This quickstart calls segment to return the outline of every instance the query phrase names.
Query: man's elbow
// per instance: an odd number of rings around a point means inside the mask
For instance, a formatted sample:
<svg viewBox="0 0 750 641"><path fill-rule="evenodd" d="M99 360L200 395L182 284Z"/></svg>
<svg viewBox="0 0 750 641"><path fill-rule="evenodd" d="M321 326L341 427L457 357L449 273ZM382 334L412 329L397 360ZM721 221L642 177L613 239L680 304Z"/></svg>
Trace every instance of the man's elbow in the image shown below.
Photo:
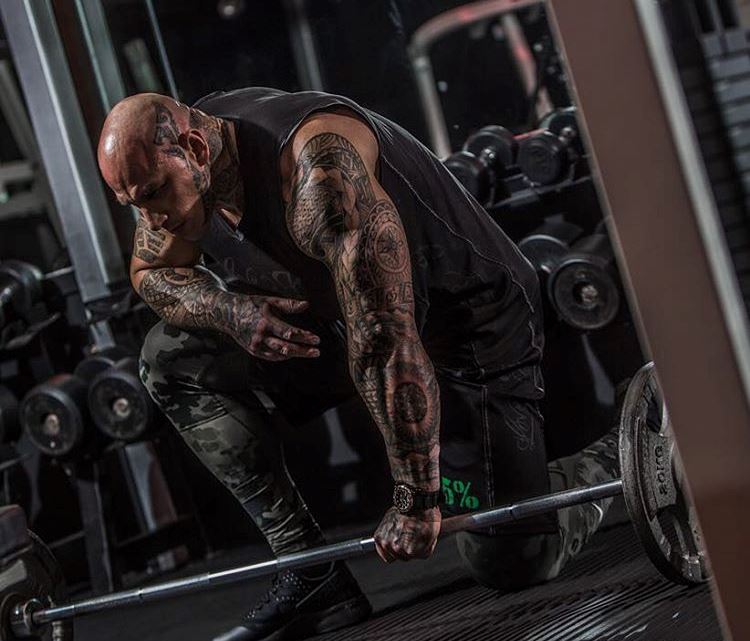
<svg viewBox="0 0 750 641"><path fill-rule="evenodd" d="M140 294L141 289L141 284L148 270L144 269L135 269L132 265L129 271L130 281L133 288L136 292Z"/></svg>
<svg viewBox="0 0 750 641"><path fill-rule="evenodd" d="M384 371L391 370L407 371L430 378L434 376L434 368L420 338L412 317L394 319L391 315L385 316L381 315L376 318L371 318L369 323L363 322L350 338L350 363L352 371L362 373L363 369Z"/></svg>
<svg viewBox="0 0 750 641"><path fill-rule="evenodd" d="M420 343L419 337L413 315L410 311L398 309L394 310L370 312L355 320L352 330L354 341L370 351L376 351L380 352L402 348L414 343Z"/></svg>

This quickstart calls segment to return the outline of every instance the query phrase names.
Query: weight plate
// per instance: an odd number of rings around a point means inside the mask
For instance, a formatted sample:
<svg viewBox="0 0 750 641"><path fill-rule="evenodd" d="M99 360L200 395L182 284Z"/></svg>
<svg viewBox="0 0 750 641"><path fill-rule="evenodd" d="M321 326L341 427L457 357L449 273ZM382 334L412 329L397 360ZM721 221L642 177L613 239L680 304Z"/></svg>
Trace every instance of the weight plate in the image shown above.
<svg viewBox="0 0 750 641"><path fill-rule="evenodd" d="M563 221L548 221L518 242L518 246L521 251L532 264L536 271L549 275L564 256L570 249L571 244L581 236L582 232L581 228L574 224Z"/></svg>
<svg viewBox="0 0 750 641"><path fill-rule="evenodd" d="M466 151L461 151L451 155L445 159L444 164L448 170L452 173L465 189L481 204L487 204L490 194L491 188L489 172L487 168L478 158Z"/></svg>
<svg viewBox="0 0 750 641"><path fill-rule="evenodd" d="M0 274L5 281L4 286L10 294L14 310L23 317L42 296L41 285L43 277L42 272L35 266L25 262L11 259L4 261L0 264Z"/></svg>
<svg viewBox="0 0 750 641"><path fill-rule="evenodd" d="M60 602L64 597L65 584L62 572L52 553L37 536L29 531L30 545L20 552L15 552L0 560L0 641L11 641L18 638L10 628L10 614L17 605L33 600L42 607L48 607ZM34 631L34 636L24 637L40 641L71 641L73 637L73 628L70 622L57 622L49 626Z"/></svg>
<svg viewBox="0 0 750 641"><path fill-rule="evenodd" d="M153 410L151 398L139 379L137 369L137 361L132 358L125 358L114 367L98 375L92 382L89 388L88 401L92 418L99 429L108 436L116 440L132 441L142 437L146 433L153 421Z"/></svg>
<svg viewBox="0 0 750 641"><path fill-rule="evenodd" d="M524 238L518 243L518 247L539 274L549 274L565 255L569 251L569 247L554 237L546 236L537 235Z"/></svg>
<svg viewBox="0 0 750 641"><path fill-rule="evenodd" d="M496 125L490 125L482 128L467 138L461 150L471 153L478 158L485 158L488 165L492 166L494 170L505 170L515 164L515 158L517 150L517 143L513 134L504 127Z"/></svg>
<svg viewBox="0 0 750 641"><path fill-rule="evenodd" d="M525 138L518 147L517 162L519 167L528 180L535 184L542 185L551 185L561 180L570 165L570 157L564 143L556 136L547 130L535 135Z"/></svg>
<svg viewBox="0 0 750 641"><path fill-rule="evenodd" d="M617 315L620 305L620 295L616 283L606 268L599 264L595 257L571 256L560 261L548 280L548 294L551 302L561 319L573 327L584 331L600 329L612 322Z"/></svg>
<svg viewBox="0 0 750 641"><path fill-rule="evenodd" d="M86 386L80 379L69 374L61 374L31 389L23 399L20 412L22 425L30 439L41 451L50 456L63 456L69 454L83 441L85 428Z"/></svg>
<svg viewBox="0 0 750 641"><path fill-rule="evenodd" d="M91 382L96 375L112 366L120 360L128 356L128 350L120 346L116 345L90 354L79 362L74 371L74 375L86 382Z"/></svg>
<svg viewBox="0 0 750 641"><path fill-rule="evenodd" d="M649 363L638 371L629 385L622 408L619 445L625 502L636 531L649 557L660 572L671 581L686 584L704 583L710 575L694 508L682 484L683 476L675 445L670 418L657 381L653 363Z"/></svg>

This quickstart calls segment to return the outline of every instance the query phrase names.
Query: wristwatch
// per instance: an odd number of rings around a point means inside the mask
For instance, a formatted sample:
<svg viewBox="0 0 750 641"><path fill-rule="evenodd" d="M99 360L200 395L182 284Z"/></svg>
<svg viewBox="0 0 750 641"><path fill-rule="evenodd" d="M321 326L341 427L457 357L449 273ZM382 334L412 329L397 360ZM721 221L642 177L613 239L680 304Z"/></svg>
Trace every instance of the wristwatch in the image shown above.
<svg viewBox="0 0 750 641"><path fill-rule="evenodd" d="M404 515L408 515L414 512L434 508L439 504L440 491L425 491L401 482L397 482L394 487L393 498L393 505L398 512Z"/></svg>

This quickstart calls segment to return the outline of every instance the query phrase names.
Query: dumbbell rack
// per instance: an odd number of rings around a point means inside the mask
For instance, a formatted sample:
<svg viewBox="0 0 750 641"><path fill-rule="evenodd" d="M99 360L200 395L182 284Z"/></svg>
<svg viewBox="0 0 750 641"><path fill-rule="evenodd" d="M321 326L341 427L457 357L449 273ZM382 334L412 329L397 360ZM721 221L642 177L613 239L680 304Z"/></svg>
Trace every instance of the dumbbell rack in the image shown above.
<svg viewBox="0 0 750 641"><path fill-rule="evenodd" d="M79 501L91 587L95 593L104 593L120 587L125 583L124 570L134 566L143 567L147 561L157 559L160 570L166 570L186 560L185 547L193 559L205 556L208 546L202 526L193 509L180 515L174 508L171 495L165 485L161 466L149 442L113 447L105 458L87 459L65 463L66 474L74 481ZM151 492L167 491L167 509L158 513L144 494L148 489L142 481L144 474L157 481ZM132 510L137 529L119 539L113 527L117 514L125 509ZM123 479L125 494L115 490L123 484L111 484L112 474L116 470ZM162 555L169 551L171 558Z"/></svg>

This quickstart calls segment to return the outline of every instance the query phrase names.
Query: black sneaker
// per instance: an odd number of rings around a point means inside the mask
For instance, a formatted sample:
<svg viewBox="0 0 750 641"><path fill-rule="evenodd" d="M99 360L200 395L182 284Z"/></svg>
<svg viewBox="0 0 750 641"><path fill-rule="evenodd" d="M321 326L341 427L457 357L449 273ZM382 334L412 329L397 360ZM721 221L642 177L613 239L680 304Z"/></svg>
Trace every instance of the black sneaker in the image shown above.
<svg viewBox="0 0 750 641"><path fill-rule="evenodd" d="M343 561L322 566L299 570L286 570L274 576L271 588L245 616L241 625L213 639L213 641L274 641L306 638L315 634L333 631L360 622L371 614L371 606Z"/></svg>

